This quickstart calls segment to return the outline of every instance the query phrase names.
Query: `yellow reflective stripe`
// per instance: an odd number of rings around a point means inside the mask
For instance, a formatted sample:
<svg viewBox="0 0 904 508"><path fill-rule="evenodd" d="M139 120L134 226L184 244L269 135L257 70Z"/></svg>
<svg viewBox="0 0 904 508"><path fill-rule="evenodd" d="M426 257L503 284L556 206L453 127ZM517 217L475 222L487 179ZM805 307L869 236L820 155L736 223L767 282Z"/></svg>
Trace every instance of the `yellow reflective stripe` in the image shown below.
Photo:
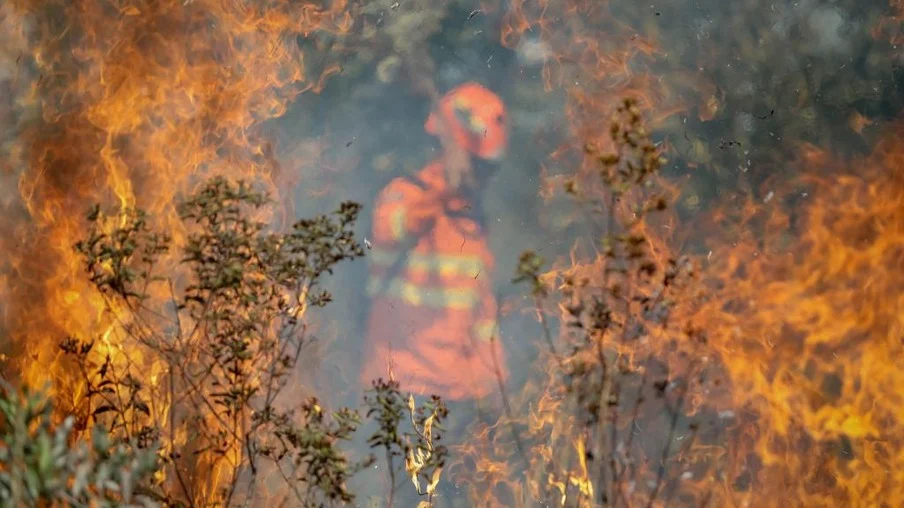
<svg viewBox="0 0 904 508"><path fill-rule="evenodd" d="M472 327L472 332L475 339L482 341L488 341L492 339L496 332L496 320L478 320Z"/></svg>
<svg viewBox="0 0 904 508"><path fill-rule="evenodd" d="M406 209L402 206L398 206L390 213L390 230L393 240L402 240L406 235Z"/></svg>
<svg viewBox="0 0 904 508"><path fill-rule="evenodd" d="M443 276L453 276L457 275L473 277L482 271L483 265L479 257L473 256L438 255L426 255L411 252L408 256L406 266L412 270L421 271L428 271L438 273ZM401 256L400 252L374 248L370 252L369 256L374 264L386 267L392 266Z"/></svg>
<svg viewBox="0 0 904 508"><path fill-rule="evenodd" d="M469 127L472 132L479 134L483 134L487 129L486 124L484 120L475 115L470 117L470 123Z"/></svg>
<svg viewBox="0 0 904 508"><path fill-rule="evenodd" d="M467 309L473 308L478 302L477 292L468 288L441 288L431 287L427 288L399 279L393 279L389 284L385 284L385 293L405 301L405 303L416 306L425 306L434 308ZM384 286L383 278L371 277L368 282L367 293L372 296L379 292Z"/></svg>

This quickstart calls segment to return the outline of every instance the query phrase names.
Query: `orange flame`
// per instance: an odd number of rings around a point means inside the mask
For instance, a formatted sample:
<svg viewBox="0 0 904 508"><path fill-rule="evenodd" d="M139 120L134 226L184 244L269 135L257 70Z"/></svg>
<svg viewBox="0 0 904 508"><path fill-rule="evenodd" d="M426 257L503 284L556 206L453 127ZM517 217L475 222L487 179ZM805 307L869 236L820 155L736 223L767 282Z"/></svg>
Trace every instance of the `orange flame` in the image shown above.
<svg viewBox="0 0 904 508"><path fill-rule="evenodd" d="M669 498L693 505L776 506L790 502L810 506L888 506L902 503L904 399L894 387L902 384L902 310L899 294L904 253L904 123L892 124L871 157L852 162L849 170L824 149L801 145L796 166L806 168L804 176L792 182L767 181L761 192L713 211L705 225L677 235L675 217L642 226L659 266L683 245L708 246L698 260L706 288L697 288L673 309L673 318L700 332L701 341L658 340L670 333L653 336L644 343L611 352L637 368L636 360L650 354L666 364L667 379L689 378L683 417L697 422L678 437L686 440L661 460L653 447L635 442L640 479L655 478L657 467L666 467ZM669 89L634 71L638 60L657 54L653 43L639 41L609 16L606 2L513 2L502 31L502 44L515 48L523 37L539 38L552 48L543 75L548 90L565 89L572 138L607 152L606 122L615 102L626 95L638 98L657 123L687 107L675 99L678 89L698 88L697 116L704 122L719 114L722 91L701 77L682 73ZM588 478L583 448L553 360L542 353L535 366L541 371L513 396L512 404L528 414L498 422L490 461L476 446L459 450L467 457L481 457L473 492L475 502L523 506L564 495L568 504L587 505L597 478ZM607 265L597 257L577 256L577 245L570 259L560 260L544 281L585 280L594 288ZM669 429L657 416L663 408L648 401L638 405L638 423L645 435L664 435ZM595 161L586 159L573 181L589 195L606 195L592 180ZM540 196L550 202L564 179L545 164ZM523 430L527 467L502 429L510 425ZM649 485L628 485L621 501L646 504ZM574 156L577 146L565 146L551 156L555 163ZM851 119L851 129L862 134L869 122L859 116ZM578 460L557 461L570 445ZM618 210L623 215L631 210L627 199ZM545 309L549 316L566 313Z"/></svg>
<svg viewBox="0 0 904 508"><path fill-rule="evenodd" d="M209 176L222 175L255 181L267 186L275 197L292 198L279 193L284 179L261 129L265 121L281 116L292 101L305 91L319 92L338 66L321 62L301 41L317 32L341 33L351 28L351 13L346 1L322 2L265 1L252 4L201 0L67 2L60 0L14 0L0 5L0 25L23 27L20 33L4 30L2 38L18 36L29 41L30 52L18 55L14 81L0 73L0 81L18 95L11 105L20 117L30 107L40 115L15 134L12 150L4 151L5 178L18 178L19 197L7 195L4 185L1 203L8 222L0 248L3 260L2 328L12 340L11 354L24 381L38 385L52 379L63 404L77 405L84 391L76 377L65 370L57 345L66 335L86 339L99 337L116 362L149 362L145 384L155 385L162 369L130 349L125 359L123 338L109 332L118 316L105 313L106 303L88 284L73 246L85 234L84 214L94 202L146 209L179 243L181 228L172 204ZM199 496L203 498L215 492L216 476L213 480ZM166 413L165 407L152 410L157 418ZM32 80L25 86L25 75L30 69Z"/></svg>
<svg viewBox="0 0 904 508"><path fill-rule="evenodd" d="M901 485L901 418L904 413L904 398L890 388L904 381L898 359L904 350L901 338L900 274L904 251L904 181L900 172L904 158L903 123L892 124L869 158L854 163L849 171L840 163L826 165L827 156L810 147L803 150L803 160L823 162L796 185L803 189L749 209L744 224L736 246L713 246L713 272L718 274L719 291L698 317L714 332L709 336L733 384L727 404L751 416L736 429L737 440L728 447L734 469L751 481L748 492L734 494L755 503L771 505L788 498L809 506L897 504L904 495ZM780 205L782 199L798 202L799 212L785 212ZM764 241L753 242L753 234L765 233Z"/></svg>

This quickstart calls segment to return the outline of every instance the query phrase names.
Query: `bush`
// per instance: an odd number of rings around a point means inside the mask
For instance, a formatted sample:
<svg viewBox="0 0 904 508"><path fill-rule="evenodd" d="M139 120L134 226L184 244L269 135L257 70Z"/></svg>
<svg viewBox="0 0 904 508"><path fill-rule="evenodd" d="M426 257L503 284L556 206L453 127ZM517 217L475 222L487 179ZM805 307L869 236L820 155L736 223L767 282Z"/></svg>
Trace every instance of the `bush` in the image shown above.
<svg viewBox="0 0 904 508"><path fill-rule="evenodd" d="M52 425L53 406L43 392L17 391L3 382L0 397L0 410L2 417L0 424L0 465L0 505L9 506L64 504L74 506L155 505L155 498L142 487L157 468L158 460L154 449L136 449L120 441L113 440L102 426L92 427L90 443L74 440L74 418L70 416L59 425Z"/></svg>
<svg viewBox="0 0 904 508"><path fill-rule="evenodd" d="M161 467L156 492L170 504L200 505L251 502L279 477L286 492L305 507L353 500L345 482L362 464L350 464L338 447L359 427L358 413L344 408L330 415L313 396L294 408L287 403L285 390L307 343L305 315L309 308L326 305L332 297L317 284L338 262L364 255L351 230L361 206L344 202L335 213L298 221L285 233L267 231L266 223L251 218L268 204L268 198L246 183L216 177L179 208L186 236L179 241L153 229L143 211L128 210L110 217L95 208L89 216L90 228L86 239L77 245L90 279L104 299L111 318L108 331L103 337L67 339L59 346L74 362L88 393L74 410L78 420L103 427L136 452L160 444ZM178 259L172 255L178 242Z"/></svg>
<svg viewBox="0 0 904 508"><path fill-rule="evenodd" d="M694 436L679 445L676 431L685 414L684 402L690 388L700 376L694 353L683 357L686 368L669 370L679 363L663 356L663 344L676 343L683 356L704 342L702 334L681 322L683 306L693 305L696 270L688 260L669 257L667 244L647 232L667 206L669 196L657 179L663 160L644 123L637 104L628 98L614 112L604 147L588 146L585 151L593 169L566 182L565 189L605 230L593 232L594 257L566 267L544 270L544 260L531 250L522 254L513 281L529 284L548 350L539 363L541 383L529 383L518 397L529 409L526 441L531 449L515 461L531 464L523 484L514 490L531 496L516 502L579 506L653 506L659 499L667 501L674 491L668 464L680 447L691 446ZM665 413L665 421L658 425L657 437L636 438L648 414ZM546 319L548 302L552 297L562 329L555 335ZM504 452L521 448L497 440L496 449ZM655 456L656 466L651 466L649 456Z"/></svg>

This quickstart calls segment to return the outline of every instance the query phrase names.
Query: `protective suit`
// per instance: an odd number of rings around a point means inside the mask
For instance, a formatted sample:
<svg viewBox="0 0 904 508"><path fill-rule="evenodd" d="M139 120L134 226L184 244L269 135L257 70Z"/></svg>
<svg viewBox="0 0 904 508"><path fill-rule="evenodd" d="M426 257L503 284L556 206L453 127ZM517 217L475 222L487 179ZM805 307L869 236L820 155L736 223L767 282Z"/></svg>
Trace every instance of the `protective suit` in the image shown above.
<svg viewBox="0 0 904 508"><path fill-rule="evenodd" d="M438 394L448 401L478 399L498 390L497 376L508 377L503 354L495 341L497 306L490 283L494 260L487 243L486 232L477 194L493 166L505 153L507 142L505 109L500 97L479 85L468 83L453 90L441 99L425 124L426 131L442 140L443 154L412 177L398 177L383 189L376 200L371 238L369 292L372 301L367 330L367 349L361 380L366 387L377 377L397 379L403 390L422 395Z"/></svg>

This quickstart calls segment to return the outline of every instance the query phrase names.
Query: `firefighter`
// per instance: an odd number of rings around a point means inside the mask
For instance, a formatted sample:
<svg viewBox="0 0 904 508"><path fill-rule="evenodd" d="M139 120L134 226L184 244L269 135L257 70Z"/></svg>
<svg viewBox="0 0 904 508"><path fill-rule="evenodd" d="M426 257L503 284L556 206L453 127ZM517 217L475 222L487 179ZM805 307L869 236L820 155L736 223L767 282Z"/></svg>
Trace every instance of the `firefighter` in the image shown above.
<svg viewBox="0 0 904 508"><path fill-rule="evenodd" d="M361 380L367 387L375 378L395 378L404 391L425 396L437 394L450 404L450 418L457 402L476 401L498 391L498 383L508 375L503 356L493 339L496 332L497 304L490 284L494 260L488 245L485 221L477 195L505 154L507 146L506 110L500 97L478 84L468 83L455 88L440 99L426 121L425 130L440 140L441 155L413 176L396 178L379 193L375 206L369 253L371 260L368 290L372 302L368 321L367 346Z"/></svg>

